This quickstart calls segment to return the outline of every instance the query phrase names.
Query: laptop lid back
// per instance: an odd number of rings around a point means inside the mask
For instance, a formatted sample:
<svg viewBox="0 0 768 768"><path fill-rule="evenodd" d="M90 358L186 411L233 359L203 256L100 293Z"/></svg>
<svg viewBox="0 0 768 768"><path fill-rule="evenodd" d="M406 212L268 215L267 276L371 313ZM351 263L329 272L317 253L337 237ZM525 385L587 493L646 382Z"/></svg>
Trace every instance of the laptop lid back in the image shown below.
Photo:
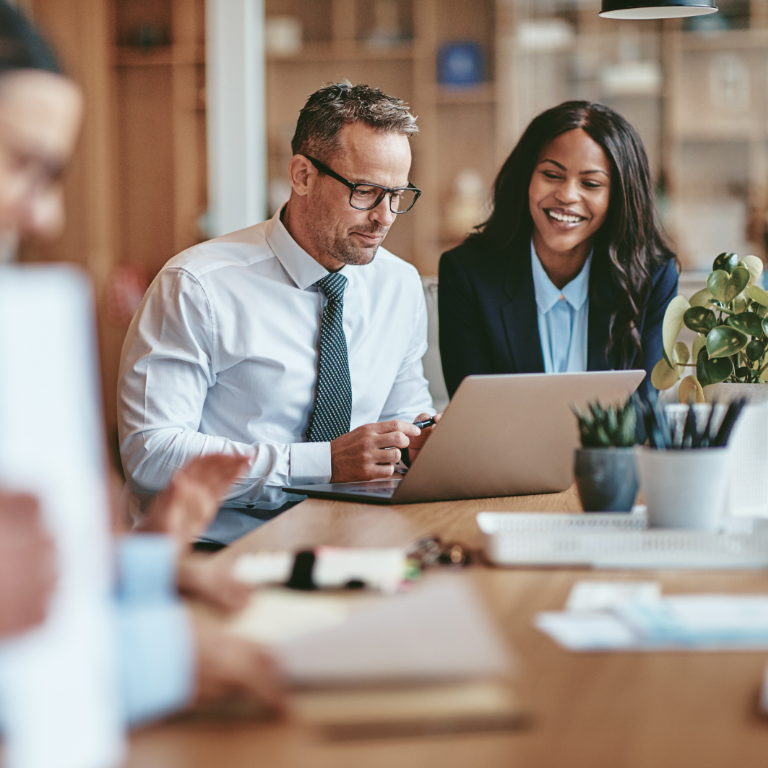
<svg viewBox="0 0 768 768"><path fill-rule="evenodd" d="M442 419L397 490L394 500L398 503L534 494L566 490L573 483L573 451L579 444L577 421L571 410L572 404L582 408L588 401L599 400L604 403L622 401L635 390L645 376L645 371L629 370L579 373L470 376L463 380Z"/></svg>

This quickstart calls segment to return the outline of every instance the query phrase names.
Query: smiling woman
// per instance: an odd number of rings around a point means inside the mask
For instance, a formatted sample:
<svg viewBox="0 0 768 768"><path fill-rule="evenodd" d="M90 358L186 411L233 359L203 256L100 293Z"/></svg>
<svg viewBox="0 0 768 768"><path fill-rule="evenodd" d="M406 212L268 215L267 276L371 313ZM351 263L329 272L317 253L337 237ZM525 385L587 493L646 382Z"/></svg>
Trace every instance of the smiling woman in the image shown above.
<svg viewBox="0 0 768 768"><path fill-rule="evenodd" d="M462 245L441 256L439 280L440 349L446 383L451 396L466 374L561 372L637 368L650 372L662 354L661 327L665 308L677 292L677 263L656 222L651 181L645 149L634 128L620 115L607 107L586 102L566 102L543 113L532 121L496 177L492 214Z"/></svg>

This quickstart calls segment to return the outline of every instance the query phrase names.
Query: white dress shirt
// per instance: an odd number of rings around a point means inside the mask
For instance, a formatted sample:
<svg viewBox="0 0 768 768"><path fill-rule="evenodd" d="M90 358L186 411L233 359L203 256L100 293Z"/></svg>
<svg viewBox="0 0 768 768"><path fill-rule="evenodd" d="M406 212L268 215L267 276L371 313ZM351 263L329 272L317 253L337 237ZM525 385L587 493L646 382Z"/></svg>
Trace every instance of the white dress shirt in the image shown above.
<svg viewBox="0 0 768 768"><path fill-rule="evenodd" d="M560 291L549 279L531 241L531 259L537 310L538 325L544 363L545 373L574 372L583 372L587 370L588 314L588 300L589 278L592 254L588 258L578 275Z"/></svg>
<svg viewBox="0 0 768 768"><path fill-rule="evenodd" d="M131 324L123 349L118 388L118 416L122 459L132 490L141 496L156 493L167 485L173 473L197 455L219 452L252 457L250 472L236 483L224 504L228 508L273 510L297 498L280 491L285 485L328 482L331 476L330 442L306 442L306 431L315 400L320 322L326 299L313 284L329 273L295 242L282 223L279 212L271 220L190 248L169 261L154 280ZM427 315L421 281L415 268L380 247L372 264L342 268L348 282L344 295L343 324L347 341L352 390L351 428L391 419L413 420L419 413L433 410L421 360L427 348Z"/></svg>

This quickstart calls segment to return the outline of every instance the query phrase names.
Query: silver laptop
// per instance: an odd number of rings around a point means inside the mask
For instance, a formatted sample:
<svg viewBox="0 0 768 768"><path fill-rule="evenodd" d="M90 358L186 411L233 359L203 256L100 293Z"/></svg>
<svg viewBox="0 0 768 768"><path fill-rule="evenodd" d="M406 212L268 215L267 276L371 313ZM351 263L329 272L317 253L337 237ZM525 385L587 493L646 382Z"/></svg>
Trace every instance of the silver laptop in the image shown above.
<svg viewBox="0 0 768 768"><path fill-rule="evenodd" d="M643 370L575 373L469 376L462 381L443 417L404 477L377 481L302 485L283 488L286 492L316 497L385 504L396 504L558 492L566 490L573 483L573 450L579 443L577 423L571 405L582 407L589 401L608 403L622 401L635 390L646 374Z"/></svg>

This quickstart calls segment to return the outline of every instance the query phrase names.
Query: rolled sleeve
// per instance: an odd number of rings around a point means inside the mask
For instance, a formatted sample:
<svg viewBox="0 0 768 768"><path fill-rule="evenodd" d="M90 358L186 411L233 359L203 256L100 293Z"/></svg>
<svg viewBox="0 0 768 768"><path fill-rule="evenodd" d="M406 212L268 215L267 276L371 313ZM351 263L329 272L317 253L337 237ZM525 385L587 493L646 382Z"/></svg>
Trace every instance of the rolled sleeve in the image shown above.
<svg viewBox="0 0 768 768"><path fill-rule="evenodd" d="M133 725L166 715L189 704L194 694L195 676L195 648L190 617L175 593L175 546L169 537L155 533L124 536L117 545L118 579L116 602L120 679L125 720Z"/></svg>
<svg viewBox="0 0 768 768"><path fill-rule="evenodd" d="M195 652L192 629L187 611L179 604L148 606L147 608L119 606L117 625L118 629L119 669L125 719L131 726L161 717L183 708L191 702L194 691Z"/></svg>

